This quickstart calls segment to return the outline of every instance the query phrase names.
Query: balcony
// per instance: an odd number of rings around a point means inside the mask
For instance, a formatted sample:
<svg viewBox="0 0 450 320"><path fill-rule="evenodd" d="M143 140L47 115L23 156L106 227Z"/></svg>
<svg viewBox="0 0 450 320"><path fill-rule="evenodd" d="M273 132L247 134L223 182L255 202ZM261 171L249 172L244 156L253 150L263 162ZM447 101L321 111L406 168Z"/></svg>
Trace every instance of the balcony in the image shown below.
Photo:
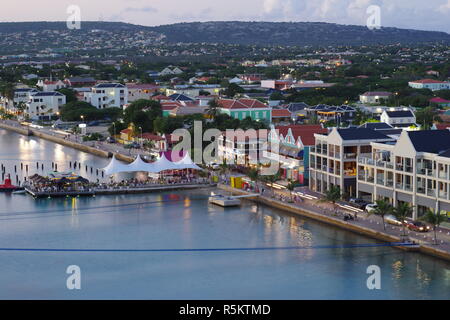
<svg viewBox="0 0 450 320"><path fill-rule="evenodd" d="M448 198L448 193L446 192L440 191L439 194L439 198L447 200Z"/></svg>
<svg viewBox="0 0 450 320"><path fill-rule="evenodd" d="M357 153L344 153L344 159L347 160L352 160L356 159L357 155Z"/></svg>
<svg viewBox="0 0 450 320"><path fill-rule="evenodd" d="M436 190L430 189L428 189L427 192L427 196L436 197Z"/></svg>

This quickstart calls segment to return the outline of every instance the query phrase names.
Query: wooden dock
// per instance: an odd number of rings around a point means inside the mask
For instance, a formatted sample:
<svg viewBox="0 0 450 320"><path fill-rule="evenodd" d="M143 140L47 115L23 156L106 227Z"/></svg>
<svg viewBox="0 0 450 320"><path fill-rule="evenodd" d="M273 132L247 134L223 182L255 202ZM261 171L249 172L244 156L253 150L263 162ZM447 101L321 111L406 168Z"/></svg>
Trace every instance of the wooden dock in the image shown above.
<svg viewBox="0 0 450 320"><path fill-rule="evenodd" d="M173 185L159 185L137 188L127 187L112 189L93 189L86 191L62 191L58 192L50 191L37 191L29 188L25 188L26 192L36 198L70 197L82 197L86 196L109 195L132 194L139 194L157 192L164 191L168 191L190 189L194 189L214 187L217 185L215 184L175 184Z"/></svg>

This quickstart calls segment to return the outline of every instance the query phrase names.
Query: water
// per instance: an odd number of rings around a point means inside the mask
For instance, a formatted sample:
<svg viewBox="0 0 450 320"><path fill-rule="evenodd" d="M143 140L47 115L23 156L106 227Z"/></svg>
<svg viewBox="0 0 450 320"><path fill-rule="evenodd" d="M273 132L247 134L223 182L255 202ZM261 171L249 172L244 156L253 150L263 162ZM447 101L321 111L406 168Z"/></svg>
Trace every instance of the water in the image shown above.
<svg viewBox="0 0 450 320"><path fill-rule="evenodd" d="M427 256L383 247L379 248L285 250L263 251L127 253L45 252L0 252L0 299L450 299L450 264ZM210 190L192 191L70 199L34 199L24 195L0 194L0 247L7 248L158 249L310 246L377 243L376 241L303 218L247 202L241 208L227 209L208 205L206 197ZM17 161L54 161L62 164L75 160L96 168L105 166L109 160L86 154L48 142L0 131L0 161L9 168ZM68 290L66 285L68 265L78 265L81 269L81 290ZM371 265L378 265L381 269L381 290L368 290L366 268Z"/></svg>

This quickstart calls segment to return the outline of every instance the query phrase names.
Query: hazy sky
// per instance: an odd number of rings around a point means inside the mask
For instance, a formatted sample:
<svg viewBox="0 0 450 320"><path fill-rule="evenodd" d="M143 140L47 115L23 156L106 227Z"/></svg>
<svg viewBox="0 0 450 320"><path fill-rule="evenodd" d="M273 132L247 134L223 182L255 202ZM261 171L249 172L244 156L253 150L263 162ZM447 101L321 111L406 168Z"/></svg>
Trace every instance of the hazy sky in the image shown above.
<svg viewBox="0 0 450 320"><path fill-rule="evenodd" d="M66 11L69 5L78 5L81 9L81 19L86 20L121 21L144 25L155 25L194 21L233 20L258 21L318 21L351 24L365 25L368 16L366 10L369 5L379 5L381 9L381 26L445 31L450 33L450 0L41 0L37 1L31 0L8 1L2 0L2 7L0 13L0 21L65 21L68 15ZM27 3L29 3L29 9L25 9Z"/></svg>

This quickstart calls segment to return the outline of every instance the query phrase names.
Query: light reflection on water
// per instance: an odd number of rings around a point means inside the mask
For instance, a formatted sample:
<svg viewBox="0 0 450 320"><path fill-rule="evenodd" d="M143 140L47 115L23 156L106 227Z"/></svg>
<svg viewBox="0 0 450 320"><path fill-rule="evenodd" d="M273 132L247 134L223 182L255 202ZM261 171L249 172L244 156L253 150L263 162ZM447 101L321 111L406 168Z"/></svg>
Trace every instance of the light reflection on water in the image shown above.
<svg viewBox="0 0 450 320"><path fill-rule="evenodd" d="M405 252L390 248L363 248L357 249L310 249L290 251L182 253L127 254L119 253L42 253L0 252L0 298L51 298L73 299L84 298L175 299L418 299L426 298L450 299L450 264L418 254ZM232 248L245 247L330 246L373 243L373 240L246 201L241 208L226 209L209 205L206 199L211 190L141 195L124 195L90 198L34 200L26 196L0 194L0 247L77 248L133 248L137 249L162 248ZM6 163L5 159L18 159L34 161L48 156L46 163L60 160L62 169L70 160L96 167L105 166L109 160L99 158L50 143L0 131L0 162ZM83 277L83 289L77 293L65 289L66 267L72 264L80 265ZM367 266L379 265L382 271L382 291L369 291L366 286Z"/></svg>

